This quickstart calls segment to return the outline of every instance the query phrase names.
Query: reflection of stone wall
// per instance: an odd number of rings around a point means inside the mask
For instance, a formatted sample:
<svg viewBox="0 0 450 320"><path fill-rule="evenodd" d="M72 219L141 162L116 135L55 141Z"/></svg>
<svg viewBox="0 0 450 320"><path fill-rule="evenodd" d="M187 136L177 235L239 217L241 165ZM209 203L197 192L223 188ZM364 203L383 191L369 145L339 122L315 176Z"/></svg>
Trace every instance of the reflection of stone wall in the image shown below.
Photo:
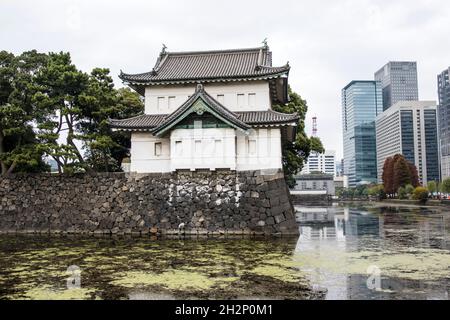
<svg viewBox="0 0 450 320"><path fill-rule="evenodd" d="M276 233L289 234L298 234L298 229L283 174L263 175L257 171L241 172L228 171L202 172L197 171L165 174L147 174L105 173L92 175L84 174L70 176L45 174L35 175L18 175L7 178L0 178L0 232L60 232L112 234L131 233L141 234L152 233L178 233L179 223L185 223L185 233L196 234L272 234Z"/></svg>
<svg viewBox="0 0 450 320"><path fill-rule="evenodd" d="M326 194L319 194L315 195L311 194L290 194L291 200L294 205L329 205L332 201L332 199L330 195Z"/></svg>

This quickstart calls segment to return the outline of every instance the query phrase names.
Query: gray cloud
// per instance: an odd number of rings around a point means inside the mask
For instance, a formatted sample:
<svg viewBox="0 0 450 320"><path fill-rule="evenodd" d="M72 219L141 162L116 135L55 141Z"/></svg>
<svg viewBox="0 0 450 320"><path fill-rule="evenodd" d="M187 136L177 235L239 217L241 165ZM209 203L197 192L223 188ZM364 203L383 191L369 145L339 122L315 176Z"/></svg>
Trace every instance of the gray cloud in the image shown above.
<svg viewBox="0 0 450 320"><path fill-rule="evenodd" d="M337 150L338 156L342 156L340 89L353 79L372 79L375 71L389 60L418 60L420 99L436 99L436 75L450 65L450 3L446 0L390 1L386 0L296 1L241 1L232 0L224 1L105 1L35 1L1 0L0 5L0 49L18 53L31 49L42 51L71 51L74 62L85 71L97 66L110 68L119 86L117 75L120 69L129 72L142 72L150 70L163 42L172 50L188 50L258 46L266 36L269 40L269 44L274 53L274 63L283 64L289 60L292 67L290 78L291 85L308 101L309 107L307 130L310 130L310 120L313 115L318 115L319 133L327 149Z"/></svg>

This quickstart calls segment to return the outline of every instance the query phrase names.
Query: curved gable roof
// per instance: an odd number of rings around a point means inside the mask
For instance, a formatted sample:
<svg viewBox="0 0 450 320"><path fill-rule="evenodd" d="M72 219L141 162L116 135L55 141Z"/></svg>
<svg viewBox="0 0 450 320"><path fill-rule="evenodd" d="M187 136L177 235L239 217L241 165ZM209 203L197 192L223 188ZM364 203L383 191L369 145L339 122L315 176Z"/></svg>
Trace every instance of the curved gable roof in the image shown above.
<svg viewBox="0 0 450 320"><path fill-rule="evenodd" d="M160 136L185 118L190 114L195 112L202 115L205 112L209 112L222 121L235 128L240 130L245 131L251 128L250 126L239 119L237 115L229 110L212 97L204 90L203 85L199 84L194 95L190 97L187 101L170 115L164 119L165 120L150 131L155 135Z"/></svg>

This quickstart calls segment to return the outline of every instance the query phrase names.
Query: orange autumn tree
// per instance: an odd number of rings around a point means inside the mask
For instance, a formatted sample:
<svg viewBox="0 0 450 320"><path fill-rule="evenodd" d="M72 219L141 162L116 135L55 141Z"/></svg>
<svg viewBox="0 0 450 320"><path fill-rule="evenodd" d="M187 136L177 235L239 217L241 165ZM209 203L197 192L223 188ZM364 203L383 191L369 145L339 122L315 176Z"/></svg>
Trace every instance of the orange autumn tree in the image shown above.
<svg viewBox="0 0 450 320"><path fill-rule="evenodd" d="M404 187L409 184L415 187L419 186L419 181L417 169L415 165L406 160L403 155L397 154L393 157L388 157L385 161L383 168L382 178L384 187L385 193L391 195L396 193L400 187Z"/></svg>

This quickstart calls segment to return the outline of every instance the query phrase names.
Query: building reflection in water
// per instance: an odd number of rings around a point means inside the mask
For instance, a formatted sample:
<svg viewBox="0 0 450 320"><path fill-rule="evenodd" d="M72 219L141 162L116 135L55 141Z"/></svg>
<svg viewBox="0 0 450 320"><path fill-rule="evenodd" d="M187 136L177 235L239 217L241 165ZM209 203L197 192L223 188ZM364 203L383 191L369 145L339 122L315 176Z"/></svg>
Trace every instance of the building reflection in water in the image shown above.
<svg viewBox="0 0 450 320"><path fill-rule="evenodd" d="M314 287L327 289L327 299L395 299L402 298L425 299L448 299L448 283L437 288L426 283L397 278L389 278L382 276L381 282L383 291L371 290L366 286L368 275L346 273L346 268L350 262L346 261L346 252L355 252L367 250L391 250L395 247L415 247L449 249L446 227L450 224L448 215L429 217L412 213L405 215L395 209L370 212L366 209L358 208L336 207L296 207L298 221L300 225L300 236L297 243L294 258L309 276ZM405 230L410 232L401 233L401 238L398 234ZM306 259L312 263L305 263Z"/></svg>

